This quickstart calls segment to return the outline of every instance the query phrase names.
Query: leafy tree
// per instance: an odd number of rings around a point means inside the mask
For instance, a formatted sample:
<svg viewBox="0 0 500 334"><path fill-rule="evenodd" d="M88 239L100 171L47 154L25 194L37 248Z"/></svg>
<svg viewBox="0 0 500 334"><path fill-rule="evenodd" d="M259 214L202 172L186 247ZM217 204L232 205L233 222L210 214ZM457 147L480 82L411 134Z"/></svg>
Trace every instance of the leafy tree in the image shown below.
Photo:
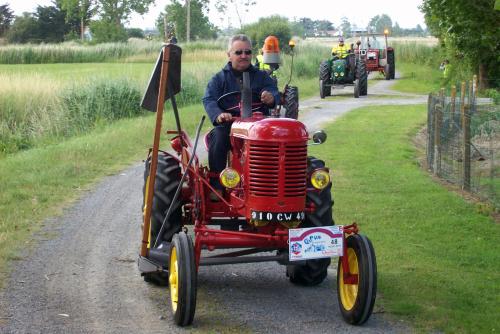
<svg viewBox="0 0 500 334"><path fill-rule="evenodd" d="M122 25L117 26L116 23L108 20L101 20L97 21L91 21L90 26L93 38L93 42L98 43L112 42L125 41L127 40L127 33L125 29Z"/></svg>
<svg viewBox="0 0 500 334"><path fill-rule="evenodd" d="M79 23L77 30L78 34L83 41L84 35L85 27L88 26L92 17L97 11L98 8L96 0L59 0L61 7L65 12L66 16L65 18L67 23L71 23L76 21Z"/></svg>
<svg viewBox="0 0 500 334"><path fill-rule="evenodd" d="M118 31L123 24L128 21L132 13L142 14L146 13L149 7L155 0L96 0L96 4L99 8L99 13L103 21L113 22L116 26Z"/></svg>
<svg viewBox="0 0 500 334"><path fill-rule="evenodd" d="M130 28L126 29L126 30L128 38L141 38L141 39L145 38L145 35L143 30L139 28Z"/></svg>
<svg viewBox="0 0 500 334"><path fill-rule="evenodd" d="M256 4L256 1L252 0L215 0L215 7L222 17L227 16L227 12L229 5L235 9L240 25L240 29L243 25L242 20L240 12L245 11L243 12L248 12L250 7Z"/></svg>
<svg viewBox="0 0 500 334"><path fill-rule="evenodd" d="M7 40L11 43L21 43L38 42L39 40L37 29L38 25L37 21L32 14L24 12L22 16L17 16L13 24L6 34Z"/></svg>
<svg viewBox="0 0 500 334"><path fill-rule="evenodd" d="M190 0L190 39L211 39L217 37L217 28L212 24L211 24L207 15L209 2L208 0ZM187 8L178 0L172 0L170 4L165 7L165 12L161 13L156 22L156 26L161 33L165 32L164 21L165 14L167 23L169 26L167 30L172 31L173 29L178 40L182 41L186 41L186 26Z"/></svg>
<svg viewBox="0 0 500 334"><path fill-rule="evenodd" d="M38 6L36 11L34 15L37 21L37 26L38 34L40 41L53 43L60 42L64 41L65 34L69 31L69 27L65 23L65 13L55 6Z"/></svg>
<svg viewBox="0 0 500 334"><path fill-rule="evenodd" d="M500 12L494 9L495 0L478 0L474 1L462 0L424 0L420 8L424 14L426 23L433 35L439 38L447 53L455 58L450 60L452 64L468 62L479 76L480 88L486 88L490 85L499 87L500 68L498 59L499 49L500 23Z"/></svg>
<svg viewBox="0 0 500 334"><path fill-rule="evenodd" d="M341 23L339 27L342 32L343 36L348 36L351 32L351 28L352 30L351 24L348 20L347 17L342 17L341 19Z"/></svg>
<svg viewBox="0 0 500 334"><path fill-rule="evenodd" d="M392 21L390 17L386 14L381 14L383 15L377 15L371 19L368 25L370 31L374 33L383 33L385 29L390 29L392 26Z"/></svg>
<svg viewBox="0 0 500 334"><path fill-rule="evenodd" d="M258 22L242 26L241 32L247 35L252 40L254 49L259 49L263 46L265 38L271 35L278 37L280 48L286 50L287 50L289 41L291 38L291 31L288 18L276 15L264 18L260 18Z"/></svg>
<svg viewBox="0 0 500 334"><path fill-rule="evenodd" d="M14 18L13 11L9 8L9 4L3 4L5 5L0 5L0 36L3 36L10 27L11 24Z"/></svg>
<svg viewBox="0 0 500 334"><path fill-rule="evenodd" d="M396 36L402 36L403 34L403 29L399 26L398 22L395 22L394 26L392 28L391 35Z"/></svg>

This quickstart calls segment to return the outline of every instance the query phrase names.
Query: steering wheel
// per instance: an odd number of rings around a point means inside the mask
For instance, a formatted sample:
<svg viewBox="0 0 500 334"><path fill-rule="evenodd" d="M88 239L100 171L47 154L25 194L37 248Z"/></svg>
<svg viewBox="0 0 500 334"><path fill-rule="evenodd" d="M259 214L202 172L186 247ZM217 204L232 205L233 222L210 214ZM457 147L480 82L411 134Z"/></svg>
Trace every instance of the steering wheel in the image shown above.
<svg viewBox="0 0 500 334"><path fill-rule="evenodd" d="M240 116L242 107L241 102L241 91L234 91L225 94L218 98L217 104L221 109L231 113L234 116ZM260 100L260 96L258 93L252 92L252 101L251 108L252 112L261 109L264 104Z"/></svg>

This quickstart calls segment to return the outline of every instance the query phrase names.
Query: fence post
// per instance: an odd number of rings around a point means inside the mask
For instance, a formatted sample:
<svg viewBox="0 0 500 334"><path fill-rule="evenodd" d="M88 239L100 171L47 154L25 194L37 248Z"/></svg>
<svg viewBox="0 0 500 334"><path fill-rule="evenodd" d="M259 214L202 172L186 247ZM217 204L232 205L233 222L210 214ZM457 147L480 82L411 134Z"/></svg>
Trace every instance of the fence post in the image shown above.
<svg viewBox="0 0 500 334"><path fill-rule="evenodd" d="M454 127L456 108L456 87L454 84L451 89L451 100L450 113L449 120L450 118L449 127L450 132L449 130L450 136L453 132L454 134Z"/></svg>
<svg viewBox="0 0 500 334"><path fill-rule="evenodd" d="M433 167L434 161L434 104L433 106L434 97L433 93L429 93L428 100L428 104L427 127L427 167L430 171Z"/></svg>
<svg viewBox="0 0 500 334"><path fill-rule="evenodd" d="M470 89L468 101L467 105L464 104L462 107L463 131L463 190L470 191L471 186L470 182L471 178L471 163L470 158L471 158L470 135L470 120L471 112L470 114L471 107L472 85L472 83L469 83ZM463 83L463 99L465 103L465 83Z"/></svg>
<svg viewBox="0 0 500 334"><path fill-rule="evenodd" d="M441 144L441 133L442 129L441 128L443 116L444 96L444 88L440 88L439 101L435 106L434 138L434 150L435 154L434 155L434 172L438 177L441 173L441 153L442 149Z"/></svg>
<svg viewBox="0 0 500 334"><path fill-rule="evenodd" d="M461 115L460 120L460 125L462 128L464 123L465 107L465 93L466 85L464 81L461 83L461 87L460 106L461 110L460 111Z"/></svg>

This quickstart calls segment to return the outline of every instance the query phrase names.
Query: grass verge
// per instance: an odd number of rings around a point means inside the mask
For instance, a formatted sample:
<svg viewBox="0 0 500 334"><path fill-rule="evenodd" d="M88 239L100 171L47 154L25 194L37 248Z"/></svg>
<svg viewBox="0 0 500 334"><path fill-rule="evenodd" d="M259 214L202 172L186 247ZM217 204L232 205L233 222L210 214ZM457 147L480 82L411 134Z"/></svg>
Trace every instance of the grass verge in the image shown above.
<svg viewBox="0 0 500 334"><path fill-rule="evenodd" d="M73 138L63 142L10 155L0 160L0 273L4 272L8 261L16 258L18 249L24 245L32 233L40 228L45 218L60 214L63 208L78 197L104 175L110 175L145 157L153 139L155 115L151 115L118 121L114 124L96 129L87 135ZM191 106L181 109L183 125L190 135L194 136L195 128L204 110L198 106ZM167 110L164 119L164 128L174 128L173 113ZM205 121L205 128L211 126Z"/></svg>
<svg viewBox="0 0 500 334"><path fill-rule="evenodd" d="M370 237L377 253L379 294L376 304L386 312L408 320L423 332L442 331L448 333L491 333L499 330L498 306L500 302L500 274L498 270L500 255L499 225L494 223L489 217L477 213L472 204L466 202L458 195L433 182L427 173L418 166L416 152L411 142L418 129L425 123L427 109L423 106L390 106L363 108L348 113L327 128L329 139L321 148L313 147L313 154L325 158L332 169L334 187L336 223L348 224L355 220L360 225L361 231Z"/></svg>
<svg viewBox="0 0 500 334"><path fill-rule="evenodd" d="M395 81L394 85L390 88L397 91L416 94L429 94L429 92L434 92L439 90L443 83L442 74L438 68L433 68L427 65L419 65L411 63L403 63L396 63L396 70L400 72L401 77Z"/></svg>

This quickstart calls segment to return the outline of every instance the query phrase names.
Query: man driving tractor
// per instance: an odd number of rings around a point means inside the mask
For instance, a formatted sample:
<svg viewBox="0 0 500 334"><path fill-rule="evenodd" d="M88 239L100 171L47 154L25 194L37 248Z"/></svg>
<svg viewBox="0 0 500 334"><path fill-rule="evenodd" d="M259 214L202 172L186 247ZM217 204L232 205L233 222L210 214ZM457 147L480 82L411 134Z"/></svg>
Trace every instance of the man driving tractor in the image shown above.
<svg viewBox="0 0 500 334"><path fill-rule="evenodd" d="M241 91L243 72L249 72L252 94L257 97L262 104L259 111L263 112L264 115L269 115L269 110L275 107L280 98L277 86L274 80L264 71L259 70L251 64L252 52L252 44L249 38L245 35L236 35L231 38L228 47L228 62L224 68L216 74L208 83L203 100L204 107L214 127L210 133L209 138L209 147L208 158L210 171L215 174L220 173L226 167L227 161L227 154L230 148L230 143L229 136L233 117L240 117L239 112L233 113L227 110L231 107L237 106L239 102L239 98L235 95L228 97L228 101L223 101L226 108L221 108L219 99L224 95L228 93ZM218 177L211 177L211 185L218 191L222 192L223 188ZM212 196L213 201L218 197Z"/></svg>
<svg viewBox="0 0 500 334"><path fill-rule="evenodd" d="M346 59L346 68L345 66L346 72L346 77L351 68L351 65L348 56L351 52L352 54L352 48L348 47L344 44L344 38L340 35L338 41L339 42L338 46L333 46L332 51L331 50L333 58L338 57L338 59Z"/></svg>

